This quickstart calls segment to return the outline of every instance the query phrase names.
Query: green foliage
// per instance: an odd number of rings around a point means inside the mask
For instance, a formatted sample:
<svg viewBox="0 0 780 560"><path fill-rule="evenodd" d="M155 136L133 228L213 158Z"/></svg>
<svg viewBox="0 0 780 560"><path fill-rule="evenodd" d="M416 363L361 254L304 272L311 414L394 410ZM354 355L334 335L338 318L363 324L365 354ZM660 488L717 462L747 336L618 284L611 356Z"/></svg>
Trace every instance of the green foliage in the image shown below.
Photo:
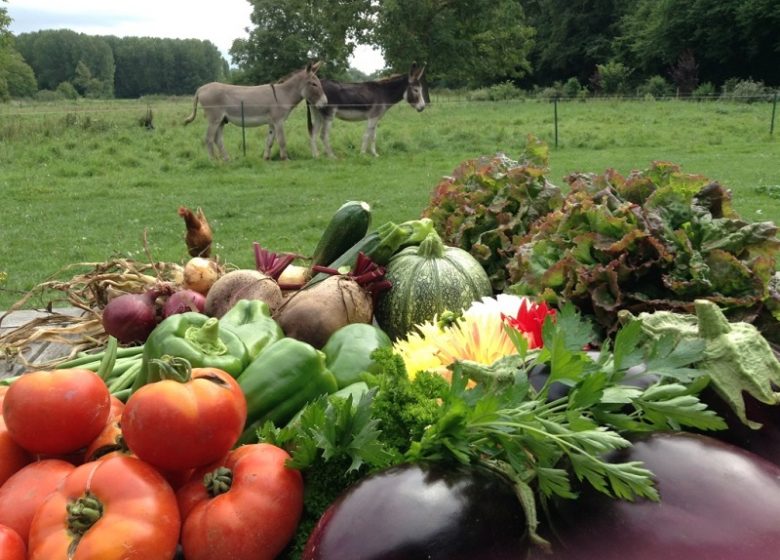
<svg viewBox="0 0 780 560"><path fill-rule="evenodd" d="M642 96L650 96L654 98L661 98L669 96L673 94L672 86L661 76L655 75L648 78L648 80L637 88L637 95Z"/></svg>
<svg viewBox="0 0 780 560"><path fill-rule="evenodd" d="M587 88L582 85L576 77L570 77L561 87L561 93L563 97L581 99L587 96L588 92Z"/></svg>
<svg viewBox="0 0 780 560"><path fill-rule="evenodd" d="M37 89L35 76L31 67L26 64L20 54L12 49L0 50L0 79L4 82L7 89L8 98L28 98L33 97Z"/></svg>
<svg viewBox="0 0 780 560"><path fill-rule="evenodd" d="M55 89L62 81L73 81L79 74L83 84L82 88L85 93L88 85L91 96L100 97L113 97L113 90L115 65L112 50L105 40L99 37L84 34L65 29L19 34L15 41L17 49L34 71L40 89Z"/></svg>
<svg viewBox="0 0 780 560"><path fill-rule="evenodd" d="M692 96L696 99L713 99L716 95L717 89L713 83L709 82L704 82L696 87L692 93Z"/></svg>
<svg viewBox="0 0 780 560"><path fill-rule="evenodd" d="M371 203L375 223L401 222L417 217L429 202L432 189L464 161L502 152L517 160L531 132L550 146L547 180L566 190L565 177L572 172L645 169L653 159L679 162L683 168L715 179L733 191L733 205L746 220L773 220L780 224L780 200L756 188L779 184L773 161L780 160L780 143L768 136L771 106L760 104L619 101L591 98L585 103L559 103L559 149L553 147L552 104L535 100L469 103L459 94L445 97L434 89L431 103L422 114L400 104L388 112L378 127L378 142L386 147L380 158L362 157L357 153L366 124L337 121L330 134L338 160L310 158L304 106L294 109L286 125L290 161L263 161L262 154L267 127L246 129L246 155L242 151L242 130L234 125L225 126L225 143L234 159L226 163L209 161L202 143L206 124L200 111L197 120L184 128L181 121L192 111L192 97L155 96L132 100L79 99L76 104L49 91L58 101L0 104L0 177L3 249L0 267L8 273L8 281L0 290L0 309L7 309L29 290L50 277L69 280L78 269L59 272L62 267L82 262L103 262L115 257L183 263L186 256L181 218L175 212L180 205L203 208L214 228L215 250L222 260L240 266L253 267L253 240L276 251L311 254L331 214L325 210L355 197ZM30 299L26 306L44 308L56 296L55 306L69 305L61 292ZM138 126L138 116L153 110L155 130L148 131ZM406 152L390 147L403 142ZM120 216L109 208L122 208Z"/></svg>
<svg viewBox="0 0 780 560"><path fill-rule="evenodd" d="M758 101L765 101L770 98L769 91L762 82L748 79L746 80L728 80L724 85L723 91L721 95L722 99L746 103L750 103Z"/></svg>
<svg viewBox="0 0 780 560"><path fill-rule="evenodd" d="M768 309L778 308L778 295L770 287L776 266L780 242L776 239L777 227L771 222L744 222L732 208L730 193L717 183L699 175L683 174L675 164L656 162L648 169L623 177L611 170L601 175L585 174L573 175L568 178L571 190L561 209L534 222L525 237L519 240L515 258L507 262L512 291L535 296L552 303L573 302L585 313L595 316L607 333L615 330L620 309L651 310L657 307L685 311L695 299L708 299L729 309L732 314L764 316L756 320L771 320Z"/></svg>
<svg viewBox="0 0 780 560"><path fill-rule="evenodd" d="M482 88L470 91L466 94L466 98L471 101L502 101L520 99L524 97L524 92L510 81L505 82Z"/></svg>
<svg viewBox="0 0 780 560"><path fill-rule="evenodd" d="M534 43L530 56L533 72L532 78L537 85L544 85L574 77L581 83L587 83L595 70L597 64L604 64L614 56L613 41L619 30L619 20L631 3L618 0L526 0L521 2L527 15L527 21L536 31Z"/></svg>
<svg viewBox="0 0 780 560"><path fill-rule="evenodd" d="M73 85L72 83L66 81L61 83L57 86L56 91L59 94L65 99L69 99L74 100L80 98L79 93Z"/></svg>
<svg viewBox="0 0 780 560"><path fill-rule="evenodd" d="M775 56L780 43L780 36L772 31L780 27L780 4L771 0L702 0L695 2L684 0L669 0L662 2L654 0L639 0L629 3L630 8L622 20L620 34L615 43L621 50L614 54L646 75L663 72L676 62L681 53L690 49L697 59L699 78L721 84L729 76L757 76L771 82L780 82L780 67Z"/></svg>
<svg viewBox="0 0 780 560"><path fill-rule="evenodd" d="M607 95L612 95L625 94L629 88L629 79L633 71L622 63L617 61L611 61L604 64L598 64L596 68L596 73L591 80L595 88L600 94Z"/></svg>
<svg viewBox="0 0 780 560"><path fill-rule="evenodd" d="M456 1L443 3L432 0L389 0L380 3L372 38L381 48L388 65L396 71L406 71L412 61L427 62L426 73L428 79L444 86L485 86L502 80L522 78L529 70L528 55L532 44L533 30L526 24L523 10L519 3L509 0Z"/></svg>
<svg viewBox="0 0 780 560"><path fill-rule="evenodd" d="M530 137L525 150L517 162L501 154L491 158L486 157L465 161L449 176L443 179L433 190L429 204L421 214L431 218L444 243L469 251L480 263L488 274L494 291L501 292L506 286L506 271L504 257L515 245L516 238L526 233L533 222L559 206L562 200L561 191L545 179L547 168L547 147Z"/></svg>
<svg viewBox="0 0 780 560"><path fill-rule="evenodd" d="M357 44L363 41L373 13L372 1L366 0L329 0L323 1L303 0L290 0L282 3L272 0L250 0L253 10L251 17L254 27L250 27L248 38L235 40L230 50L231 57L241 70L242 83L265 83L274 81L314 59L323 61L326 66L321 73L330 77L344 76L348 65L348 59Z"/></svg>

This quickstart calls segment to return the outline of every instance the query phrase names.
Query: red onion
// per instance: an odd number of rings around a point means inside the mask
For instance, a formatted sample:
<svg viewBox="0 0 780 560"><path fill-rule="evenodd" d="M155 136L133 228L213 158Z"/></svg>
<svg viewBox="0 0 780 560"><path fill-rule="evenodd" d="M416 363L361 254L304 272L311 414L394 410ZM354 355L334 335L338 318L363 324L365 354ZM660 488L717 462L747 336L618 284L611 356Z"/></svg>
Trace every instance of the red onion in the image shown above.
<svg viewBox="0 0 780 560"><path fill-rule="evenodd" d="M206 297L202 294L194 290L189 289L185 289L173 293L166 301L163 308L163 317L168 317L171 315L193 311L202 313L205 306Z"/></svg>
<svg viewBox="0 0 780 560"><path fill-rule="evenodd" d="M155 302L160 293L156 288L141 294L124 294L109 301L103 310L102 323L106 333L115 337L122 344L143 343L158 323Z"/></svg>

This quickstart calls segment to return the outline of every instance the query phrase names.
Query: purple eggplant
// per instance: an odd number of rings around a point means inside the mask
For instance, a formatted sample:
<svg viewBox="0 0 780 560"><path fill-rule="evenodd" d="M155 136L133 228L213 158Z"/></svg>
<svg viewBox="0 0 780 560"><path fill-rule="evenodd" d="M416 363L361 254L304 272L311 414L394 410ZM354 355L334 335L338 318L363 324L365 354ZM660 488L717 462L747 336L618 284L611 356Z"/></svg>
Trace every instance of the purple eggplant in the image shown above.
<svg viewBox="0 0 780 560"><path fill-rule="evenodd" d="M531 560L691 560L776 560L780 553L780 467L752 453L707 436L684 433L657 433L635 442L633 446L614 455L616 461L640 461L655 474L661 502L645 501L629 502L610 498L586 487L577 500L556 502L552 510L553 555L533 549Z"/></svg>
<svg viewBox="0 0 780 560"><path fill-rule="evenodd" d="M747 393L743 393L746 415L749 420L762 424L759 429L754 429L742 423L735 413L713 389L709 387L701 393L701 399L727 422L728 429L712 433L712 436L752 452L780 466L780 405L769 405L759 401Z"/></svg>
<svg viewBox="0 0 780 560"><path fill-rule="evenodd" d="M399 465L370 475L343 493L324 514L311 534L302 560L520 560L525 558L529 547L523 510L511 486L502 476L483 469L420 464Z"/></svg>

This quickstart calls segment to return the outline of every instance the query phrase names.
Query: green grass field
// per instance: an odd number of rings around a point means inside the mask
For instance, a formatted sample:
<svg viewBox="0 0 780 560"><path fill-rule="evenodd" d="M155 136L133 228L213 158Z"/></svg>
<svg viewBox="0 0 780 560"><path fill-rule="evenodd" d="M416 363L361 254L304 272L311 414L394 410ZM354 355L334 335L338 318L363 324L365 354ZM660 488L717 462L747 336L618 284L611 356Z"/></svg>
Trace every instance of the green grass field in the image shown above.
<svg viewBox="0 0 780 560"><path fill-rule="evenodd" d="M183 222L176 212L180 205L203 208L213 228L218 256L238 266L253 266L252 241L274 250L309 254L332 212L345 200L360 199L372 204L375 224L417 218L434 186L463 160L500 151L516 157L530 133L550 144L550 181L563 187L566 174L573 172L601 172L611 167L622 173L647 167L653 159L679 163L685 172L702 174L733 189L735 206L746 220L780 220L780 174L780 130L770 137L771 104L742 104L715 102L593 100L558 104L558 148L554 146L553 104L541 101L471 102L434 96L433 103L419 115L404 104L393 108L379 125L377 144L380 158L358 154L364 123L335 122L331 141L339 158L313 160L309 152L304 105L297 107L286 124L290 161L264 161L261 157L266 128L246 130L247 154L242 153L242 130L228 125L225 135L231 162L210 162L202 143L206 125L201 113L187 128L181 124L191 109L191 99L150 99L139 101L89 101L49 104L0 105L0 270L8 276L0 288L0 309L9 307L27 291L66 265L79 262L101 262L120 255L146 260L143 244L144 232L154 260L183 262L186 258ZM138 124L150 106L153 112L155 129L147 130Z"/></svg>

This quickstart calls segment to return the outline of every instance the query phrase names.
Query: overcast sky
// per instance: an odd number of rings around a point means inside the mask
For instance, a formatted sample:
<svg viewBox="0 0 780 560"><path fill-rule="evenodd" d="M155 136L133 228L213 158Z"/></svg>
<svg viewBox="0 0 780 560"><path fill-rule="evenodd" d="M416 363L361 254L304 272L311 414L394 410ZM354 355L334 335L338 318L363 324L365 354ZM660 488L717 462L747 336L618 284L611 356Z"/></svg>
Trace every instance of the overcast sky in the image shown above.
<svg viewBox="0 0 780 560"><path fill-rule="evenodd" d="M91 35L141 36L177 38L192 38L212 41L229 62L228 50L236 38L247 37L246 28L250 26L251 4L246 0L10 0L3 4L12 20L9 31L16 34L47 29L68 29ZM357 54L351 62L353 66L368 74L384 66L381 54L367 47L359 47Z"/></svg>

